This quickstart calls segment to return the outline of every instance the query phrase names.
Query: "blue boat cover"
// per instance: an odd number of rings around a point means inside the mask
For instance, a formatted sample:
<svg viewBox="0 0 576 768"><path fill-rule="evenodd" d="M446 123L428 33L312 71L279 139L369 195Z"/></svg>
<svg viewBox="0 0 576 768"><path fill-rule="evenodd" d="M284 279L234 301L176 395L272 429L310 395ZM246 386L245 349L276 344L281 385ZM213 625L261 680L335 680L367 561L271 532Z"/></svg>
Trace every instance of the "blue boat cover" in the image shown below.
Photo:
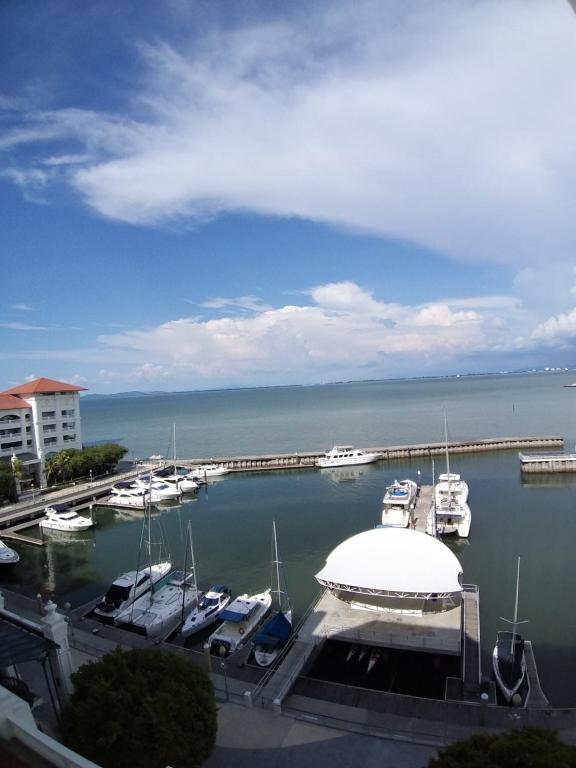
<svg viewBox="0 0 576 768"><path fill-rule="evenodd" d="M262 645L270 647L274 647L278 645L283 645L288 639L292 630L292 625L282 611L278 611L264 624L254 639L254 645Z"/></svg>

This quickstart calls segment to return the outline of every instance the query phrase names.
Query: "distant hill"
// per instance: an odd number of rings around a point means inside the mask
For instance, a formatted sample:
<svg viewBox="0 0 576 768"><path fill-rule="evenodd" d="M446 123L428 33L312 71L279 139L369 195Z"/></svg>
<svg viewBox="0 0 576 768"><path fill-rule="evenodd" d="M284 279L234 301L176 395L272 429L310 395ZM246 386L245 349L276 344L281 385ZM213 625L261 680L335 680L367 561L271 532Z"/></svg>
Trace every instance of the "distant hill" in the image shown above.
<svg viewBox="0 0 576 768"><path fill-rule="evenodd" d="M128 392L110 394L90 394L82 396L81 400L111 399L109 398L131 398L148 397L158 395L162 395L171 394L171 393L159 391L146 392L138 391L130 391Z"/></svg>

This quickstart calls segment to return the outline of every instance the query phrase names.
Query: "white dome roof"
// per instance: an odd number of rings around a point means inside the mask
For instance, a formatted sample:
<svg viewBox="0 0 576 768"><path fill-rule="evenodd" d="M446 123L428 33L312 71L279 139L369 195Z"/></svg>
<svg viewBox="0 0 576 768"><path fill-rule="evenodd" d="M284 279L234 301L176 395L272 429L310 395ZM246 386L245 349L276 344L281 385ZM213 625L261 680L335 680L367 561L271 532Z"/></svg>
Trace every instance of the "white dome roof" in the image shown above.
<svg viewBox="0 0 576 768"><path fill-rule="evenodd" d="M336 584L363 590L393 592L437 594L461 592L462 566L451 550L438 539L415 530L389 527L380 527L356 535L344 541L331 552L324 567L316 576L320 583Z"/></svg>

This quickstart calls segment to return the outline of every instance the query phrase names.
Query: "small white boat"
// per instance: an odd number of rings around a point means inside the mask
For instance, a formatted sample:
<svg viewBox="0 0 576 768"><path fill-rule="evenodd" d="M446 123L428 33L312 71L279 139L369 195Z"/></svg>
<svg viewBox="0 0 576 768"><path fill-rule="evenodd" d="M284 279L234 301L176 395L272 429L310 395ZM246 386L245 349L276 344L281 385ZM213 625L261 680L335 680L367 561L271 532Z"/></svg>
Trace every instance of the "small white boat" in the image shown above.
<svg viewBox="0 0 576 768"><path fill-rule="evenodd" d="M316 459L316 466L323 468L364 464L372 463L380 459L383 454L377 453L364 452L360 449L356 449L351 446L334 446L331 450L327 451L323 456Z"/></svg>
<svg viewBox="0 0 576 768"><path fill-rule="evenodd" d="M231 593L229 588L223 585L214 585L199 599L198 603L192 610L184 622L180 633L186 638L193 634L206 628L218 620L222 612L230 602L231 598Z"/></svg>
<svg viewBox="0 0 576 768"><path fill-rule="evenodd" d="M18 563L20 559L19 554L14 550L9 547L0 539L0 567L6 567L12 566Z"/></svg>
<svg viewBox="0 0 576 768"><path fill-rule="evenodd" d="M447 505L453 503L467 503L469 492L468 484L463 480L459 474L447 472L439 475L437 484L434 489L436 504L439 506Z"/></svg>
<svg viewBox="0 0 576 768"><path fill-rule="evenodd" d="M428 517L427 528L427 533L431 535L436 535L440 536L457 534L461 538L468 538L471 525L471 512L469 506L465 503L459 503L441 507L433 505Z"/></svg>
<svg viewBox="0 0 576 768"><path fill-rule="evenodd" d="M194 575L183 571L173 571L159 587L152 587L150 591L138 598L115 618L114 624L149 637L155 637L168 634L174 630L191 609L197 601L199 595L193 585Z"/></svg>
<svg viewBox="0 0 576 768"><path fill-rule="evenodd" d="M227 474L230 470L221 464L211 463L204 464L198 465L192 467L189 474L193 477L198 477L202 479L218 477Z"/></svg>
<svg viewBox="0 0 576 768"><path fill-rule="evenodd" d="M524 640L516 630L519 623L518 618L519 579L520 569L520 557L518 557L517 566L516 594L515 599L514 617L512 621L503 619L512 625L512 631L498 631L496 644L493 651L493 669L496 682L502 695L507 702L511 703L515 694L519 692L526 675L526 663L524 649Z"/></svg>
<svg viewBox="0 0 576 768"><path fill-rule="evenodd" d="M400 481L394 481L394 483L387 487L383 499L382 518L382 525L403 528L408 527L410 520L410 515L415 506L418 488L417 484L411 480L407 479Z"/></svg>
<svg viewBox="0 0 576 768"><path fill-rule="evenodd" d="M145 570L128 572L116 578L94 610L94 614L101 620L112 623L116 617L132 604L136 599L150 590L152 585L157 583L170 572L171 562L164 562L154 564Z"/></svg>
<svg viewBox="0 0 576 768"><path fill-rule="evenodd" d="M45 517L39 521L39 526L44 530L51 530L71 532L82 531L92 527L95 523L88 517L80 516L66 505L62 504L60 505L56 504L45 508Z"/></svg>
<svg viewBox="0 0 576 768"><path fill-rule="evenodd" d="M213 655L224 657L228 656L244 646L255 632L271 606L271 590L267 588L264 592L251 595L245 594L238 597L225 608L219 616L224 621L219 628L211 635L205 645Z"/></svg>

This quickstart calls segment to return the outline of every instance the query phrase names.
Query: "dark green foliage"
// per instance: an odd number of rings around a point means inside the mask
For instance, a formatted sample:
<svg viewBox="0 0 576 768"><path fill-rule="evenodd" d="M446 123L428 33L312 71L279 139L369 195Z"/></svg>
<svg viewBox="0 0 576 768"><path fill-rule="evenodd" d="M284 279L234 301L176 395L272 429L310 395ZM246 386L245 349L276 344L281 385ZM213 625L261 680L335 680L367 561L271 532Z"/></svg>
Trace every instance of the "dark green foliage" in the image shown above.
<svg viewBox="0 0 576 768"><path fill-rule="evenodd" d="M153 649L136 649L125 652L119 648L96 663L83 666L72 678L75 690L63 715L63 732L66 744L76 751L104 768L197 768L210 756L215 742L217 727L217 710L212 684L206 672L178 656Z"/></svg>
<svg viewBox="0 0 576 768"><path fill-rule="evenodd" d="M108 443L80 450L72 449L65 449L48 458L45 463L45 471L48 484L58 482L64 482L71 479L88 477L91 470L94 478L111 470L127 452L127 448L111 443Z"/></svg>
<svg viewBox="0 0 576 768"><path fill-rule="evenodd" d="M13 473L11 464L7 462L0 462L0 501L7 503L15 502L18 500L14 473Z"/></svg>
<svg viewBox="0 0 576 768"><path fill-rule="evenodd" d="M477 734L468 739L453 744L439 751L439 758L429 760L428 768L576 768L576 747L566 745L559 740L556 732L532 727L528 727L496 735Z"/></svg>

